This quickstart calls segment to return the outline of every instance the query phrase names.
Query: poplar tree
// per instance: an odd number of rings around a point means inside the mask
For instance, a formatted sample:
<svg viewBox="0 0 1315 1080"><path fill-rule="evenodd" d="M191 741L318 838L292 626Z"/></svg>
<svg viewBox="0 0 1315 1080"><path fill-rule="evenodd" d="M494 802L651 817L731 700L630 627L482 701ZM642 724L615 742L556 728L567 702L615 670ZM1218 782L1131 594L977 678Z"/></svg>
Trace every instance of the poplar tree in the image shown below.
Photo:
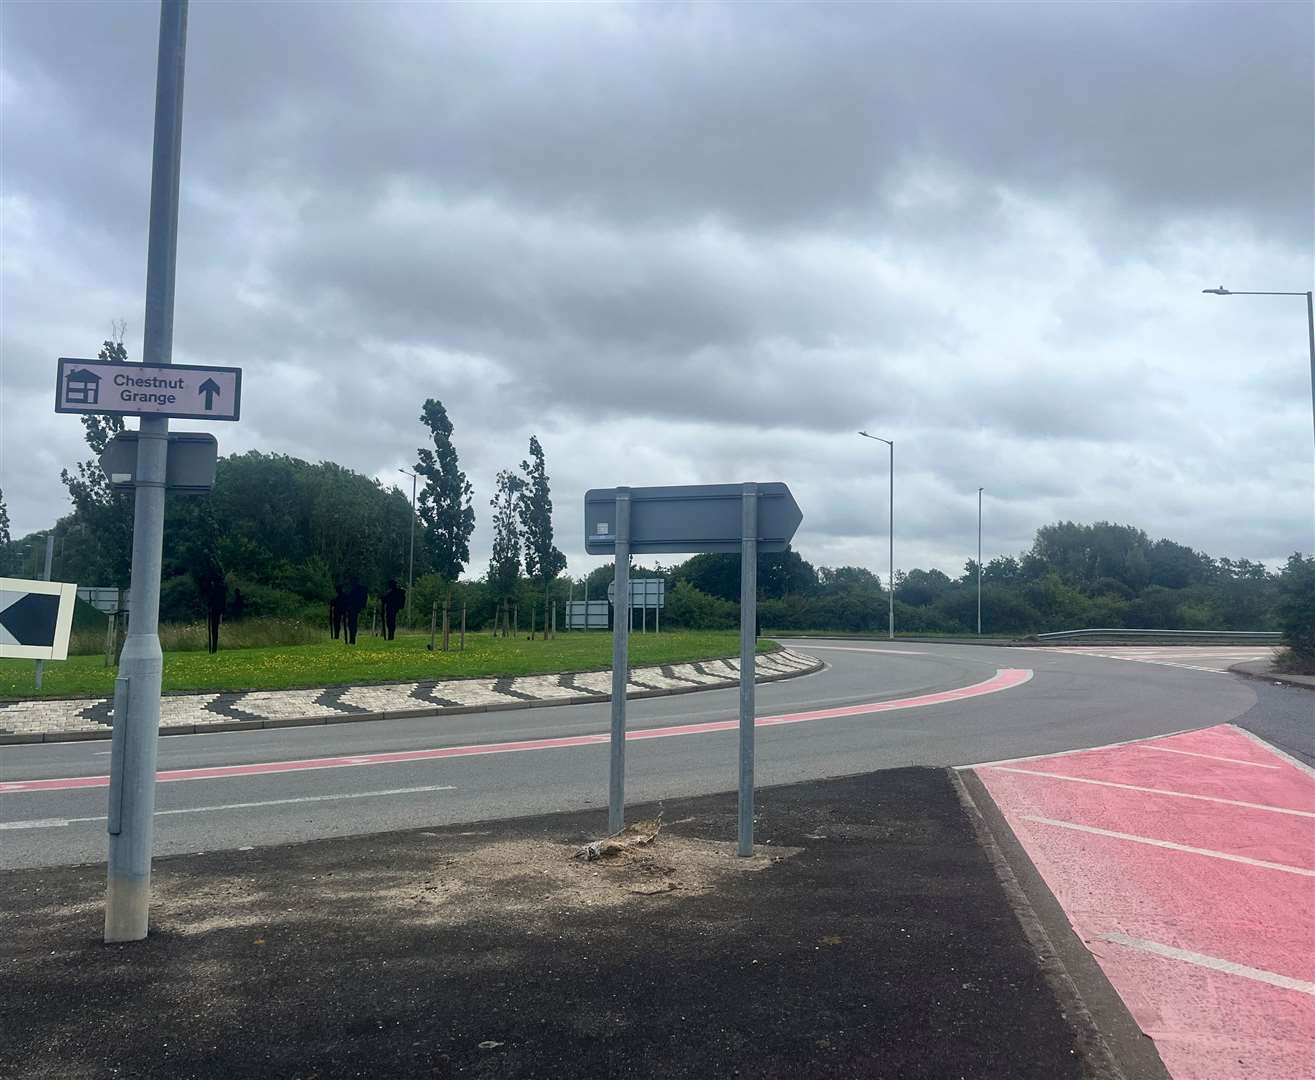
<svg viewBox="0 0 1315 1080"><path fill-rule="evenodd" d="M549 477L546 472L544 452L536 436L531 435L529 442L530 459L521 461L523 490L519 502L519 514L524 543L526 575L541 584L544 592L544 623L546 636L548 624L549 585L566 566L566 557L554 544Z"/></svg>
<svg viewBox="0 0 1315 1080"><path fill-rule="evenodd" d="M469 539L475 526L475 515L472 503L472 486L460 468L458 455L451 439L453 426L441 401L432 398L425 401L420 420L430 431L434 448L419 448L416 472L425 481L417 500L417 512L433 568L446 581L455 582L469 561Z"/></svg>

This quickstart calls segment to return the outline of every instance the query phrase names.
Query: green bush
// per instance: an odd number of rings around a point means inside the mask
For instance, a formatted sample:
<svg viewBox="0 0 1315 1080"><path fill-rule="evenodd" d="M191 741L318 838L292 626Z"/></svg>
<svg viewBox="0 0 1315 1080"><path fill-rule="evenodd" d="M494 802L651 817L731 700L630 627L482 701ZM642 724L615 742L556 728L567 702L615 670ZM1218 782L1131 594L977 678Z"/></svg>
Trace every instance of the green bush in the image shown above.
<svg viewBox="0 0 1315 1080"><path fill-rule="evenodd" d="M1279 617L1287 653L1283 660L1283 666L1288 670L1315 673L1315 558L1295 553L1290 556L1278 580L1279 596Z"/></svg>

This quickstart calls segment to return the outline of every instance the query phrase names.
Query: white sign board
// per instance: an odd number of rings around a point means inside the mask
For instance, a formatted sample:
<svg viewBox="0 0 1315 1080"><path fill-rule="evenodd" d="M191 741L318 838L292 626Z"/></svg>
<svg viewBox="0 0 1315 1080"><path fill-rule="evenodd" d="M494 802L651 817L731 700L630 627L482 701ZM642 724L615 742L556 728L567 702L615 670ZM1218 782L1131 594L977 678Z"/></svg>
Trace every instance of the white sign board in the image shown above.
<svg viewBox="0 0 1315 1080"><path fill-rule="evenodd" d="M65 660L67 656L77 586L73 584L35 580L0 578L0 659Z"/></svg>
<svg viewBox="0 0 1315 1080"><path fill-rule="evenodd" d="M241 369L177 364L157 365L113 361L60 358L58 362L55 409L56 413L82 413L157 416L235 421L240 417Z"/></svg>

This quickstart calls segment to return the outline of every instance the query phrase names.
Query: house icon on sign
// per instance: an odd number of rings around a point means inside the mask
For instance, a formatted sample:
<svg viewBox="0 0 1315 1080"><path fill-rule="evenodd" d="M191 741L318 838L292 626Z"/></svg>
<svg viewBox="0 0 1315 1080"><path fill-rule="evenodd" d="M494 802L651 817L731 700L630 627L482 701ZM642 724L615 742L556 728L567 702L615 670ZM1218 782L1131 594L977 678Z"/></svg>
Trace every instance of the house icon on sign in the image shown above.
<svg viewBox="0 0 1315 1080"><path fill-rule="evenodd" d="M92 405L98 404L100 376L85 369L74 369L69 371L65 377L65 404Z"/></svg>

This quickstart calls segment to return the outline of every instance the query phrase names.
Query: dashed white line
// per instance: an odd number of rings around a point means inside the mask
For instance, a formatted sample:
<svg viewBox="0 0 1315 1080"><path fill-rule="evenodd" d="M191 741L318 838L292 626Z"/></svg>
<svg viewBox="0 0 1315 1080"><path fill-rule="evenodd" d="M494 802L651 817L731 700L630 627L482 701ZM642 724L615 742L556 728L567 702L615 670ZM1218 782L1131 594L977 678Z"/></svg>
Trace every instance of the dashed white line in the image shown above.
<svg viewBox="0 0 1315 1080"><path fill-rule="evenodd" d="M1224 959L1183 949L1146 939L1136 938L1117 931L1103 935L1103 940L1163 957L1176 960L1311 995L1315 995L1315 983L1244 965Z"/></svg>
<svg viewBox="0 0 1315 1080"><path fill-rule="evenodd" d="M1023 815L1021 819L1046 825L1148 845L1170 850L1193 854L1315 878L1315 870L1278 863L1270 862L1213 850L1195 847L1157 839L1033 815Z"/></svg>

